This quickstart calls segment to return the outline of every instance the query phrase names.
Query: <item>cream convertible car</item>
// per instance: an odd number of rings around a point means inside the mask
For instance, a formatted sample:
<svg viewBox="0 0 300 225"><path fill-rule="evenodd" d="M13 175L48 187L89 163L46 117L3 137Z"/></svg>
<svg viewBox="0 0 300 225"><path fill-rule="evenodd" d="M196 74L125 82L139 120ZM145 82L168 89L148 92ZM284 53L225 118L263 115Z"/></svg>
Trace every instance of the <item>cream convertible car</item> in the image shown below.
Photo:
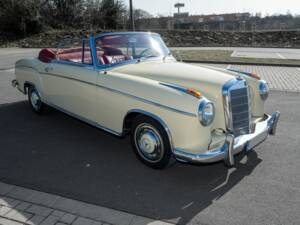
<svg viewBox="0 0 300 225"><path fill-rule="evenodd" d="M269 93L268 85L258 75L212 68L195 66L176 61L158 34L137 32L126 33L106 33L91 37L70 48L44 49L40 52L38 58L21 60L16 63L15 68L16 79L12 81L12 85L28 96L29 102L33 110L40 114L46 105L53 107L94 126L119 136L130 134L133 148L136 155L145 164L154 168L164 168L174 157L179 161L208 163L224 160L226 166L234 166L234 155L242 151L247 152L265 140L269 134L274 135L280 113L276 112L271 115L265 114L264 105Z"/></svg>

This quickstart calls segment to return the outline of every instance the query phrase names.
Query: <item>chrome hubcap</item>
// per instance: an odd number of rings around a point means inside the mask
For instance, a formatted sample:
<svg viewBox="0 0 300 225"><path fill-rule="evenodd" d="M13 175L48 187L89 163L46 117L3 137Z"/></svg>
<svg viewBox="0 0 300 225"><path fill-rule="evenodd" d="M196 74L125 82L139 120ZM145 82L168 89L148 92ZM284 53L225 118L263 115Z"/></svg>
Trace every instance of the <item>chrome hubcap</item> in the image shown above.
<svg viewBox="0 0 300 225"><path fill-rule="evenodd" d="M159 133L155 128L150 125L146 124L141 124L136 128L135 133L135 143L139 153L144 159L150 162L156 162L160 160L163 156L164 152L164 148L162 139Z"/></svg>
<svg viewBox="0 0 300 225"><path fill-rule="evenodd" d="M30 98L31 102L32 105L35 110L38 110L39 108L40 99L38 95L35 91L32 91Z"/></svg>

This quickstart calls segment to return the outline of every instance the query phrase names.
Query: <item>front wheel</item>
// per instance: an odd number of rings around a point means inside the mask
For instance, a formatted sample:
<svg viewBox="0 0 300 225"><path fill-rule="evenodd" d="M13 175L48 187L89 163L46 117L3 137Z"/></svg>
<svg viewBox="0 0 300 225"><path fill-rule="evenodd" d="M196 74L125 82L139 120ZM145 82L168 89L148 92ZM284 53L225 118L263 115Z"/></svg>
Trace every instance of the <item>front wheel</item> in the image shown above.
<svg viewBox="0 0 300 225"><path fill-rule="evenodd" d="M30 86L28 89L28 100L31 107L34 112L38 114L42 114L42 113L44 109L44 105L41 100L41 98L38 92L34 86Z"/></svg>
<svg viewBox="0 0 300 225"><path fill-rule="evenodd" d="M172 155L170 144L168 136L165 130L160 123L153 119L148 117L142 116L138 116L133 122L131 133L131 142L135 153L138 159L146 165L155 169L162 169L166 167L171 161Z"/></svg>

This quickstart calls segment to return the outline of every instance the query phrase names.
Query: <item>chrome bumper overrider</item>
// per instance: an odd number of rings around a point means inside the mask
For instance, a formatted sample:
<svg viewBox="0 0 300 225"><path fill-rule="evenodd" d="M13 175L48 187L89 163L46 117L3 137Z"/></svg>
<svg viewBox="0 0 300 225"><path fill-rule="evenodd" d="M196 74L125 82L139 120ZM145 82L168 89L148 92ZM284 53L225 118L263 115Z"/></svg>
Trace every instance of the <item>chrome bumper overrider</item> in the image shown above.
<svg viewBox="0 0 300 225"><path fill-rule="evenodd" d="M227 134L226 139L224 145L216 149L210 150L205 153L195 154L187 152L181 149L175 149L174 154L177 159L181 161L196 162L207 163L219 161L224 160L226 166L234 166L234 155L244 150L246 152L252 149L256 146L263 142L269 135L275 135L278 121L280 116L280 112L275 112L270 116L266 115L264 120L256 123L255 127L255 131L253 133L236 137L230 134Z"/></svg>

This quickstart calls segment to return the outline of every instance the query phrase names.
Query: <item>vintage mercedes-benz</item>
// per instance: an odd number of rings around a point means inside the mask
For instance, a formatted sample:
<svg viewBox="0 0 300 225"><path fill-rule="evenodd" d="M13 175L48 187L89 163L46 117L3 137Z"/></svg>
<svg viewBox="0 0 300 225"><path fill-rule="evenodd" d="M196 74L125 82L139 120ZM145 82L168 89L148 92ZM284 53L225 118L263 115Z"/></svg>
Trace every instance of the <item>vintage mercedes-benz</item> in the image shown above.
<svg viewBox="0 0 300 225"><path fill-rule="evenodd" d="M41 114L46 105L55 108L72 116L118 136L130 135L133 149L137 157L145 164L154 168L165 168L173 158L183 162L192 162L209 163L223 160L226 166L234 166L234 155L241 152L248 152L267 138L269 134L274 135L280 114L276 112L270 115L265 113L264 104L269 94L269 89L267 83L255 74L202 66L198 66L177 62L158 34L142 32L123 32L119 33L104 33L77 41L66 41L56 49L42 49L36 59L23 59L15 63L15 71L16 79L12 81L12 85L28 96L30 106L36 113Z"/></svg>

